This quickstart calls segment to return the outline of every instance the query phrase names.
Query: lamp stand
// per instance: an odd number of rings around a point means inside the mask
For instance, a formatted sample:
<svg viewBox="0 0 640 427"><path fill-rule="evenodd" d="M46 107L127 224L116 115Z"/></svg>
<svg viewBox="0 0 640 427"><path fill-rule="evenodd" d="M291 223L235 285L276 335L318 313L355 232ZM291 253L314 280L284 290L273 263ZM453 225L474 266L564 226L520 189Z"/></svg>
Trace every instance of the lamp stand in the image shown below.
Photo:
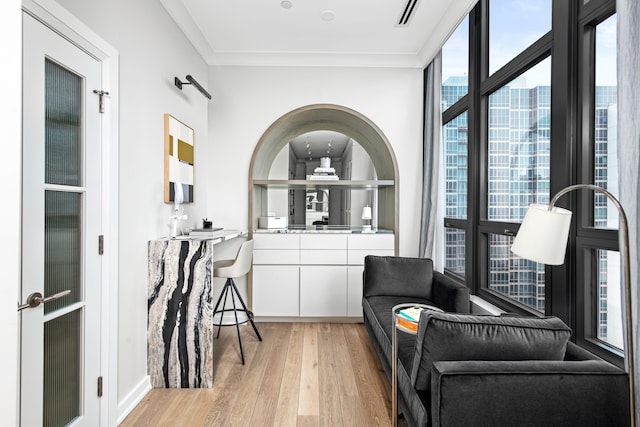
<svg viewBox="0 0 640 427"><path fill-rule="evenodd" d="M627 218L623 208L620 203L610 192L596 185L584 184L577 184L565 188L555 195L548 206L548 211L552 209L559 198L570 191L581 189L589 189L604 194L614 204L618 211L620 224L620 251L623 268L624 296L624 313L625 347L624 351L625 367L629 377L629 392L630 426L635 427L636 416L635 411L634 363L634 351L633 342L631 292L630 267L629 236Z"/></svg>

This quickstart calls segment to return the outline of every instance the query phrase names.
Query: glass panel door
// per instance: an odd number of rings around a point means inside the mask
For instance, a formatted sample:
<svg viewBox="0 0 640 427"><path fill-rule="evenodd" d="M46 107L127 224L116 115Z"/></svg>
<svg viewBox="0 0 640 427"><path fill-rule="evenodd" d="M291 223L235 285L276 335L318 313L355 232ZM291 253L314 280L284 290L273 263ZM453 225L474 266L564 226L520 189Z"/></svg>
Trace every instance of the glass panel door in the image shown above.
<svg viewBox="0 0 640 427"><path fill-rule="evenodd" d="M101 228L101 117L98 106L99 97L92 92L100 88L102 66L99 61L24 12L23 17L23 50L22 263L21 302L34 301L20 311L20 360L20 426L70 426L79 427L100 425L100 402L96 387L101 370L101 322L102 262L97 243Z"/></svg>
<svg viewBox="0 0 640 427"><path fill-rule="evenodd" d="M82 302L82 207L84 191L82 184L82 152L81 148L82 122L82 78L47 58L45 64L45 239L44 262L45 266L44 295L51 295L70 289L70 295L45 304L44 349L44 425L53 427L64 426L80 415L80 376L81 361L80 336L83 306Z"/></svg>

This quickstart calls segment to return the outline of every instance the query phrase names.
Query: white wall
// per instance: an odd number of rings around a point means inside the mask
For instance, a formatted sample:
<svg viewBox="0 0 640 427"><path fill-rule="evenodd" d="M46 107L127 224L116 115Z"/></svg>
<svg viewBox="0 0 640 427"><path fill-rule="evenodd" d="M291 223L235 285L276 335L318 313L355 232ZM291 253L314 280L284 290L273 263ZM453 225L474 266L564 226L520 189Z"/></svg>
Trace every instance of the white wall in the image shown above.
<svg viewBox="0 0 640 427"><path fill-rule="evenodd" d="M399 187L400 207L400 255L417 256L419 225L419 211L416 207L420 200L421 175L422 101L422 70L416 69L323 68L239 67L210 67L209 83L214 99L210 106L209 120L211 166L209 175L210 189L208 210L218 222L231 227L247 228L247 203L248 171L252 154L257 143L264 132L275 120L294 109L308 104L327 103L343 105L361 113L374 122L388 138L396 155L400 172Z"/></svg>
<svg viewBox="0 0 640 427"><path fill-rule="evenodd" d="M171 210L163 201L163 113L169 113L194 128L196 139L196 203L187 207L190 226L197 225L205 215L226 228L246 228L248 171L251 155L262 133L280 116L303 105L319 103L333 103L346 106L362 113L378 125L393 145L400 171L400 251L404 256L417 254L419 213L415 209L415 202L420 200L422 70L399 69L281 68L243 67L207 67L157 0L110 0L60 0L58 2L120 52L120 118L119 201L120 205L119 258L118 398L121 410L146 377L147 241L167 234L166 222ZM190 73L212 93L214 100L208 101L192 87L186 85L182 92L173 86L174 75L182 78ZM17 175L19 170L5 169L3 173Z"/></svg>
<svg viewBox="0 0 640 427"><path fill-rule="evenodd" d="M206 217L207 196L206 169L208 129L207 116L208 101L193 86L185 86L181 92L173 84L174 75L183 79L189 73L207 88L207 66L157 0L59 0L59 3L120 52L120 117L119 204L120 208L119 255L118 401L121 412L146 378L147 270L147 241L168 235L167 223L171 208L163 203L164 164L163 155L163 113L169 113L195 130L195 204L185 206L191 226L201 223L201 218Z"/></svg>
<svg viewBox="0 0 640 427"><path fill-rule="evenodd" d="M0 418L4 426L17 425L17 387L19 367L17 358L18 354L18 317L16 309L19 296L20 282L20 242L21 166L21 86L15 83L21 81L21 0L5 0L0 3L0 30L3 40L2 56L3 65L0 69L0 81L13 83L4 85L0 110L3 138L3 165L0 169L0 179L3 189L3 209L0 209L0 239L4 247L0 258L3 281L1 288L4 296L0 300L0 363L5 373L0 376Z"/></svg>

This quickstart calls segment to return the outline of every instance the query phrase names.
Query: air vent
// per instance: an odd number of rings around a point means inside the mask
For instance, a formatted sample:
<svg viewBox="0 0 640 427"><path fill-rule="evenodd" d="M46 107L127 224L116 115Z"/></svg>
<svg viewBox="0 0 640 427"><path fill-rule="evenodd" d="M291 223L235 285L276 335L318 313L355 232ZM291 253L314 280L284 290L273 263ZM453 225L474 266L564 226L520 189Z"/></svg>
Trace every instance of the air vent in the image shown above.
<svg viewBox="0 0 640 427"><path fill-rule="evenodd" d="M406 6L404 8L397 25L401 27L408 26L415 10L416 10L416 7L420 0L407 0Z"/></svg>

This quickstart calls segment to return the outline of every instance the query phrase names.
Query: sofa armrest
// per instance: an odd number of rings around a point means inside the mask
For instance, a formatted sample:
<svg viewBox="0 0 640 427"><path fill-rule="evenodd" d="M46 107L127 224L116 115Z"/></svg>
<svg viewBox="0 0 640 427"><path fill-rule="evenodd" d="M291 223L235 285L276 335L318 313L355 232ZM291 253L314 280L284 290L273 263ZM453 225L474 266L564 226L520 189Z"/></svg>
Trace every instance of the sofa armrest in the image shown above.
<svg viewBox="0 0 640 427"><path fill-rule="evenodd" d="M442 361L433 363L431 379L431 415L434 427L473 426L563 426L608 425L625 426L629 425L628 378L627 373L604 361L590 360L577 362L555 361Z"/></svg>
<svg viewBox="0 0 640 427"><path fill-rule="evenodd" d="M447 312L466 313L470 313L470 293L468 287L451 279L451 278L437 271L433 271L432 296L434 304Z"/></svg>

